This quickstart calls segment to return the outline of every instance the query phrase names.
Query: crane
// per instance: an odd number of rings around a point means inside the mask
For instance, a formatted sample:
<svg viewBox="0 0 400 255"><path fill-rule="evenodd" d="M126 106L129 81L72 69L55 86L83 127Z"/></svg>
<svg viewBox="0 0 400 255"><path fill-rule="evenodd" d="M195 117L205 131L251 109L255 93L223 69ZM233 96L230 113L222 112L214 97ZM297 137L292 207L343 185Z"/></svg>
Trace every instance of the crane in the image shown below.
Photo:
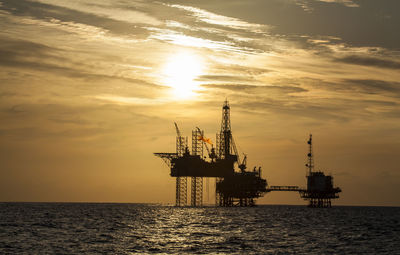
<svg viewBox="0 0 400 255"><path fill-rule="evenodd" d="M247 155L243 153L244 157L242 162L240 164L239 158L238 160L239 164L238 162L239 165L238 166L241 171L244 172L247 167Z"/></svg>
<svg viewBox="0 0 400 255"><path fill-rule="evenodd" d="M174 122L175 128L176 128L177 136L180 137L181 137L181 135L180 131L176 122Z"/></svg>
<svg viewBox="0 0 400 255"><path fill-rule="evenodd" d="M180 131L176 122L174 122L175 128L176 128L177 138L177 152L181 157L184 154L189 153L187 145L187 140L185 143L185 140L183 136L182 136Z"/></svg>

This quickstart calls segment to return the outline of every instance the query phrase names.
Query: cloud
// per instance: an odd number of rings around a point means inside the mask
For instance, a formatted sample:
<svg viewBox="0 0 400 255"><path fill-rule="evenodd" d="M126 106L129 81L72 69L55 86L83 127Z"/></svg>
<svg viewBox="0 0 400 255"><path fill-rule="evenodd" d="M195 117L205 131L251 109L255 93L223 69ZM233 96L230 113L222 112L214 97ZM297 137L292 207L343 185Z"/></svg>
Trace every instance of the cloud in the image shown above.
<svg viewBox="0 0 400 255"><path fill-rule="evenodd" d="M234 29L249 30L255 33L263 33L267 27L266 25L251 23L235 18L225 16L216 14L199 8L189 6L179 5L169 5L169 6L187 11L191 13L199 21L214 25L218 25L220 26L234 28Z"/></svg>
<svg viewBox="0 0 400 255"><path fill-rule="evenodd" d="M250 81L254 81L254 78L251 76L247 76L229 75L202 75L197 78L198 81L218 81L231 82Z"/></svg>
<svg viewBox="0 0 400 255"><path fill-rule="evenodd" d="M400 82L390 82L382 80L378 80L358 79L348 79L344 81L350 85L351 86L345 85L343 86L347 88L370 94L378 94L385 93L385 92L393 94L400 98Z"/></svg>
<svg viewBox="0 0 400 255"><path fill-rule="evenodd" d="M335 3L342 4L347 7L360 7L360 5L356 3L351 0L315 0L317 1L329 3Z"/></svg>
<svg viewBox="0 0 400 255"><path fill-rule="evenodd" d="M300 87L288 86L270 86L260 85L238 84L203 84L202 87L210 88L215 89L221 89L234 91L251 93L255 93L264 91L268 93L272 92L285 93L283 94L293 93L305 92L309 91L305 89Z"/></svg>
<svg viewBox="0 0 400 255"><path fill-rule="evenodd" d="M164 8L161 13L167 10L175 10L176 17L169 15L162 25L147 24L143 29L147 41L157 41L157 46L162 47L164 42L198 49L201 55L205 50L222 51L233 56L229 62L221 62L215 57L210 59L210 69L196 80L206 83L203 88L219 90L222 95L224 91L239 92L243 90L261 92L263 97L270 97L264 91L281 95L299 92L310 92L308 84L300 80L306 77L319 77L326 72L324 65L335 53L348 53L360 50L341 43L337 37L330 36L306 37L290 35L285 36L258 34L261 30L266 32L268 27L208 11L195 7L158 4ZM112 52L107 50L94 59L89 59L81 53L89 49L65 53L65 49L47 46L43 44L26 42L26 45L11 47L1 47L4 58L0 60L0 64L4 66L26 69L38 70L72 78L84 79L88 81L119 81L156 88L161 90L165 88L158 85L156 79L139 78L138 74L145 77L147 73L157 72L156 68L142 68L133 75L128 65L142 67L142 63L124 61L124 57L118 57L112 60L105 56ZM129 22L114 19L113 17L90 11L89 5L96 4L92 1L86 2L86 6L82 11L75 7L66 7L67 4L56 2L52 5L37 3L28 7L12 6L13 2L7 1L6 9L24 17L19 17L20 24L52 28L81 36L86 39L98 37L95 44L100 43L100 38L111 38L113 27L106 24L110 22L116 26L120 24L129 24ZM326 84L335 84L330 87L319 86L319 93L335 91L357 91L372 95L379 87L373 78L357 79L357 74L344 81L344 85L338 85L327 77L322 82ZM335 62L393 69L398 69L399 65L397 61L384 58L369 57L367 51L366 56L352 55L341 58L335 58ZM140 101L133 91L126 95L116 92L113 99L109 89L94 94L108 95L108 102L124 102L130 104L150 104L146 101ZM227 34L236 29L237 38L251 38L253 33L259 39L250 43L242 43ZM259 49L275 41L278 42L271 54L257 54L265 51ZM323 47L314 47L309 45L340 45L334 50L328 51ZM330 67L335 74L344 73L343 67ZM395 93L394 89L387 85L385 89L381 89L381 93ZM158 16L154 12L150 15L162 21L165 14ZM143 3L140 8L153 11L154 6L143 8L148 5ZM242 56L249 53L256 55L253 59ZM142 32L133 30L132 39ZM283 84L285 80L293 80L292 84ZM356 80L362 81L368 85L358 85ZM108 3L95 7L106 8ZM237 57L237 64L233 64L233 57ZM261 86L264 84L273 84L273 86ZM118 8L122 8L124 4L120 3ZM246 65L240 64L245 59ZM32 49L25 52L23 48ZM147 66L154 64L151 60ZM74 19L73 14L79 16ZM132 44L139 42L132 40ZM110 70L111 66L116 69Z"/></svg>
<svg viewBox="0 0 400 255"><path fill-rule="evenodd" d="M79 104L63 104L59 102L53 104L36 102L14 105L8 108L0 107L0 117L9 124L0 127L0 136L4 139L25 141L30 140L41 140L46 139L63 140L78 139L86 142L91 139L96 139L101 137L115 134L115 132L131 134L132 128L136 125L143 125L161 118L155 117L148 110L134 111L127 110L126 104L106 103L109 101L96 101L89 103L86 101L79 100ZM141 107L141 105L135 105L135 107Z"/></svg>
<svg viewBox="0 0 400 255"><path fill-rule="evenodd" d="M164 29L152 27L153 28L147 28L152 34L147 38L154 39L178 45L190 47L204 48L217 51L222 51L249 54L260 52L260 50L248 47L237 45L233 42L228 40L220 41L202 38L199 36L190 36L183 33L168 29Z"/></svg>
<svg viewBox="0 0 400 255"><path fill-rule="evenodd" d="M127 97L111 95L98 95L93 97L97 99L123 105L164 105L170 102L174 100L158 99L151 99L140 97L142 98L136 97Z"/></svg>
<svg viewBox="0 0 400 255"><path fill-rule="evenodd" d="M108 32L119 35L125 35L136 36L136 38L145 38L147 30L134 25L127 21L91 12L86 8L80 9L74 4L69 5L65 2L49 1L49 3L42 3L23 0L17 1L3 0L5 6L0 6L0 7L13 16L7 16L14 22L20 22L28 24L37 25L54 26L58 25L67 29L71 32L82 33L94 32L98 34ZM23 17L23 19L16 19L19 17Z"/></svg>
<svg viewBox="0 0 400 255"><path fill-rule="evenodd" d="M248 66L244 65L234 64L224 63L226 64L213 66L213 69L220 72L227 73L234 73L238 75L244 75L255 76L262 75L273 72L272 70L265 68L261 68L253 66Z"/></svg>
<svg viewBox="0 0 400 255"><path fill-rule="evenodd" d="M306 12L312 12L314 10L310 5L308 1L309 0L294 0L294 3L299 6Z"/></svg>
<svg viewBox="0 0 400 255"><path fill-rule="evenodd" d="M65 1L40 0L38 1L47 4L61 7L82 12L90 13L96 15L100 17L104 17L115 20L120 21L137 24L159 25L163 23L156 18L138 10L119 8L112 5L102 5L98 4L98 1L88 1L85 3ZM131 3L134 4L134 2Z"/></svg>
<svg viewBox="0 0 400 255"><path fill-rule="evenodd" d="M68 60L63 57L60 57L62 50L42 44L32 42L24 40L15 40L4 38L0 38L0 54L3 58L0 58L0 66L19 68L25 68L43 71L48 72L56 72L65 74L69 74L76 73L75 71L69 68L56 65L57 64L49 64L50 61L61 63Z"/></svg>
<svg viewBox="0 0 400 255"><path fill-rule="evenodd" d="M343 5L347 7L361 7L356 3L355 3L351 0L293 0L295 4L299 6L306 12L310 13L315 11L315 3L311 2L313 1L315 2L334 3Z"/></svg>
<svg viewBox="0 0 400 255"><path fill-rule="evenodd" d="M399 61L395 61L388 59L364 56L355 55L351 55L341 58L337 58L336 61L349 64L360 65L377 67L381 68L396 69L400 69L400 63Z"/></svg>
<svg viewBox="0 0 400 255"><path fill-rule="evenodd" d="M25 40L16 40L8 38L0 38L0 49L2 58L0 58L0 61L4 61L8 59L13 59L25 57L27 58L34 57L32 58L41 57L57 57L53 55L61 50L46 45Z"/></svg>
<svg viewBox="0 0 400 255"><path fill-rule="evenodd" d="M308 101L283 99L267 99L255 98L258 100L253 100L241 103L241 108L264 115L267 112L271 112L283 118L283 116L291 116L291 118L306 118L312 120L316 120L320 123L326 121L335 121L350 122L355 114L352 108L348 108L347 104L340 104L340 102L330 101L320 102L318 99L312 102Z"/></svg>
<svg viewBox="0 0 400 255"><path fill-rule="evenodd" d="M222 89L226 90L237 91L241 92L247 90L252 90L257 88L258 86L251 85L245 84L234 84L236 85L228 84L202 84L204 85L200 85L205 88L218 89Z"/></svg>
<svg viewBox="0 0 400 255"><path fill-rule="evenodd" d="M63 77L76 78L89 81L110 81L108 82L122 81L137 86L155 89L165 89L165 87L152 82L129 75L114 73L104 72L99 69L93 69L92 65L88 63L78 63L76 60L65 57L66 53L65 50L54 47L52 47L42 44L24 40L16 40L8 38L0 38L0 55L2 56L0 59L0 66L22 70L34 70L49 74L55 75ZM128 66L127 68L131 69L135 67ZM145 67L144 71L149 71ZM140 70L144 68L139 66Z"/></svg>
<svg viewBox="0 0 400 255"><path fill-rule="evenodd" d="M46 20L38 20L27 18L23 18L18 20L20 23L30 25L37 26L54 28L60 31L64 31L68 33L72 33L80 36L88 40L111 40L116 38L108 35L109 31L98 27L74 22L64 22L60 20L53 18Z"/></svg>

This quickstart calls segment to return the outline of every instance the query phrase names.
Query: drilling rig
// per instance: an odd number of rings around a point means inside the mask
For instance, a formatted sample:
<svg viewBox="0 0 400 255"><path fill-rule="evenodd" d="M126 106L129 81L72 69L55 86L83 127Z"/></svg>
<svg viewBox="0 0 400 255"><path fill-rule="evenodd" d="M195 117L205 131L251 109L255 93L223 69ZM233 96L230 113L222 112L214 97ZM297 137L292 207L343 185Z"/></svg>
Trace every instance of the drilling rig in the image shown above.
<svg viewBox="0 0 400 255"><path fill-rule="evenodd" d="M190 206L202 206L203 200L203 178L216 178L216 205L225 207L232 206L255 206L255 199L261 196L266 192L267 181L261 177L261 167L252 171L246 171L247 166L247 157L246 154L241 162L232 134L230 116L230 106L226 99L222 108L222 115L221 130L216 136L216 147L212 146L210 151L206 143L211 144L210 139L205 138L204 131L197 128L192 131L192 149L190 153L187 138L182 136L176 122L175 126L177 133L175 153L153 153L157 156L163 159L170 168L170 175L176 178L176 206L183 206L187 205L187 177L191 178L191 183ZM204 156L204 146L208 154ZM238 171L234 170L236 165L239 169Z"/></svg>
<svg viewBox="0 0 400 255"><path fill-rule="evenodd" d="M216 182L216 203L220 206L232 206L236 205L243 206L254 206L255 204L254 199L263 195L266 191L267 181L261 177L261 166L257 171L255 166L253 171L246 171L247 158L246 154L241 162L239 154L231 132L230 111L230 106L226 100L222 109L222 115L221 130L219 134L217 134L217 151L219 160L227 162L232 169L228 174L221 178L218 178ZM233 170L233 167L236 162L240 170L239 172Z"/></svg>
<svg viewBox="0 0 400 255"><path fill-rule="evenodd" d="M222 118L220 132L216 134L216 144L215 148L210 139L204 136L204 131L197 127L192 132L192 137L191 152L189 149L188 138L182 135L176 123L174 123L177 135L176 140L176 152L172 153L153 153L157 156L163 159L170 169L170 175L176 178L176 206L185 206L189 205L195 207L203 205L203 178L215 178L216 187L215 194L215 201L217 206L227 207L238 206L255 206L255 199L270 191L285 191L298 192L302 198L309 201L309 207L331 207L331 199L339 198L338 194L342 189L333 186L333 177L330 175L326 175L321 171L314 171L314 159L312 145L312 136L311 134L308 141L307 168L307 188L301 188L298 186L268 186L266 179L262 179L261 167L258 168L254 167L252 171L247 171L247 156L245 153L242 161L240 157L231 131L230 108L227 99L222 106ZM188 202L188 178L190 178L190 205ZM204 156L204 147L207 153ZM211 144L211 150L207 146Z"/></svg>

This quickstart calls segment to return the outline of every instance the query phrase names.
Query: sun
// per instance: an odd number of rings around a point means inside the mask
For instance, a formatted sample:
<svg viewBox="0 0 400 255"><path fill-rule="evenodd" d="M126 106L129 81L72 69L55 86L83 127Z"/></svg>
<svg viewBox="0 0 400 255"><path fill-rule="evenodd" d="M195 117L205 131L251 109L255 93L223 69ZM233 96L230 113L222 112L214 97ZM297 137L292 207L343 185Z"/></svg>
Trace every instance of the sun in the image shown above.
<svg viewBox="0 0 400 255"><path fill-rule="evenodd" d="M171 87L171 92L174 97L180 99L186 99L191 97L195 95L195 91L199 89L199 83L196 79L202 74L203 70L203 64L202 59L198 56L192 53L188 52L181 52L169 57L163 69L163 73L164 81L167 86Z"/></svg>

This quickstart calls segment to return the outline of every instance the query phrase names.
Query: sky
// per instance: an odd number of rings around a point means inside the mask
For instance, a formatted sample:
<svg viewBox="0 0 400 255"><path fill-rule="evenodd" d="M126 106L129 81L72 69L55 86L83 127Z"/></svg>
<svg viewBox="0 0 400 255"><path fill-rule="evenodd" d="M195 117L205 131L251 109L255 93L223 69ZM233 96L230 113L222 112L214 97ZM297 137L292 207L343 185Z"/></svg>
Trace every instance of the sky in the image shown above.
<svg viewBox="0 0 400 255"><path fill-rule="evenodd" d="M96 0L69 1L65 0L0 0L0 201L175 203L175 180L169 176L169 169L153 152L175 152L175 121L184 135L190 136L192 130L199 126L213 142L220 127L222 103L228 98L231 108L232 131L240 153L247 153L249 169L260 165L268 184L305 186L307 142L309 134L313 133L315 168L333 176L335 185L343 190L336 205L400 206L400 29L400 0L223 0L219 1L203 0L174 1ZM306 204L296 193L275 192L258 199L258 204ZM209 179L205 202L212 202L214 182Z"/></svg>

